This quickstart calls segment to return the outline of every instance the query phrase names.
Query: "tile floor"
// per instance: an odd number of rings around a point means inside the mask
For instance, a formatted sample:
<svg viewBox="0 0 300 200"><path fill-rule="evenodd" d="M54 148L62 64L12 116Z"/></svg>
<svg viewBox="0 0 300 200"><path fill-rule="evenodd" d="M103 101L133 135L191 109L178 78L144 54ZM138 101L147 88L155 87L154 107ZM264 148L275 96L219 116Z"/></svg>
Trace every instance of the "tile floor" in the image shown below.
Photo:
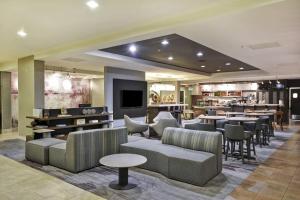
<svg viewBox="0 0 300 200"><path fill-rule="evenodd" d="M248 178L243 181L241 185L234 190L226 199L229 200L236 200L234 199L243 200L300 200L300 132L293 135L286 143L273 153L269 159L258 167Z"/></svg>
<svg viewBox="0 0 300 200"><path fill-rule="evenodd" d="M52 200L68 199L77 200L81 199L86 200L102 200L102 198L91 193L74 186L54 177L42 172L15 161L3 156L0 156L0 199L7 200L15 200L19 199L26 200Z"/></svg>

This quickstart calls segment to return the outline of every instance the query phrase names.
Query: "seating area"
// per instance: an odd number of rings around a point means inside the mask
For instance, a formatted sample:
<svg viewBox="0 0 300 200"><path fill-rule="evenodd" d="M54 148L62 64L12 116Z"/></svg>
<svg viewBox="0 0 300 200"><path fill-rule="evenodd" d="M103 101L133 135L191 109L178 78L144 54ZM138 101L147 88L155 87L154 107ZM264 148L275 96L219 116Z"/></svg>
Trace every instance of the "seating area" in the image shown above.
<svg viewBox="0 0 300 200"><path fill-rule="evenodd" d="M0 183L0 200L78 200L256 200L298 200L300 184L300 34L300 0L170 0L146 1L128 0L124 1L108 0L56 1L5 1L0 1Z"/></svg>

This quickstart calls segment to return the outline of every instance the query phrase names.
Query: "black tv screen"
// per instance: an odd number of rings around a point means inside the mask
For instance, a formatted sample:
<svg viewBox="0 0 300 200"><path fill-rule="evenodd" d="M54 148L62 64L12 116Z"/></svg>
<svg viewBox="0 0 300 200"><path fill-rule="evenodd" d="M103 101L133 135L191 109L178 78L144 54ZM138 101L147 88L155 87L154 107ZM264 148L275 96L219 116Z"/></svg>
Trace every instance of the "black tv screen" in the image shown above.
<svg viewBox="0 0 300 200"><path fill-rule="evenodd" d="M143 103L143 91L137 90L121 90L121 107L127 108L142 107Z"/></svg>

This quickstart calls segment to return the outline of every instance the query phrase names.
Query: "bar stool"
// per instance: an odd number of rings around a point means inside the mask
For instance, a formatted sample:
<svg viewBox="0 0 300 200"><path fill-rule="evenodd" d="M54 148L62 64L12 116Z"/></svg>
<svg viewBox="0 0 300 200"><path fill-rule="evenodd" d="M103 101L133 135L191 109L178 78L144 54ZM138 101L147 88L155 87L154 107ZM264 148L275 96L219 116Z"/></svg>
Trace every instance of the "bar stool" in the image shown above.
<svg viewBox="0 0 300 200"><path fill-rule="evenodd" d="M216 116L216 110L208 110L207 113L208 116Z"/></svg>
<svg viewBox="0 0 300 200"><path fill-rule="evenodd" d="M256 154L255 146L254 135L256 135L256 122L245 122L243 123L244 131L244 132L249 134L249 141L246 142L249 142L249 150L253 152L255 156ZM252 147L251 149L251 145L252 143Z"/></svg>
<svg viewBox="0 0 300 200"><path fill-rule="evenodd" d="M234 147L236 142L239 146L239 152L238 150L239 155L237 156L240 156L242 160L242 163L244 163L244 156L243 152L244 140L247 140L249 137L249 135L244 133L244 129L243 126L237 125L226 124L225 127L225 135L227 143L227 145L225 155L225 160L227 160L229 148L231 149L231 153L231 154L229 155L233 157L235 149ZM231 145L231 148L230 147Z"/></svg>
<svg viewBox="0 0 300 200"><path fill-rule="evenodd" d="M222 133L223 141L223 152L225 155L225 146L226 142L225 133L225 129L224 129L226 124L229 124L229 121L224 119L225 120L221 119L223 120L216 120L216 130Z"/></svg>
<svg viewBox="0 0 300 200"><path fill-rule="evenodd" d="M259 118L256 122L256 143L260 145L261 148L262 146L263 145L267 145L267 140L270 140L268 139L269 133L269 121L268 117L259 117Z"/></svg>

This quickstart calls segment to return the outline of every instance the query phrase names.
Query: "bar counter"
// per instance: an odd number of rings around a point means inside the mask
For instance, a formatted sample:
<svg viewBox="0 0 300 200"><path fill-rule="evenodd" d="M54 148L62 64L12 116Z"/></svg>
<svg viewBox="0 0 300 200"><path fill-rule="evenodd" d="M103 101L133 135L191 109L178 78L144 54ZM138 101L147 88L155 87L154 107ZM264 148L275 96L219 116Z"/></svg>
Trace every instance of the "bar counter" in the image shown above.
<svg viewBox="0 0 300 200"><path fill-rule="evenodd" d="M167 111L172 112L176 110L179 111L183 111L184 107L188 106L188 104L177 104L173 103L175 104L152 104L148 105L148 123L153 123L153 118L155 118L159 112L163 111Z"/></svg>

